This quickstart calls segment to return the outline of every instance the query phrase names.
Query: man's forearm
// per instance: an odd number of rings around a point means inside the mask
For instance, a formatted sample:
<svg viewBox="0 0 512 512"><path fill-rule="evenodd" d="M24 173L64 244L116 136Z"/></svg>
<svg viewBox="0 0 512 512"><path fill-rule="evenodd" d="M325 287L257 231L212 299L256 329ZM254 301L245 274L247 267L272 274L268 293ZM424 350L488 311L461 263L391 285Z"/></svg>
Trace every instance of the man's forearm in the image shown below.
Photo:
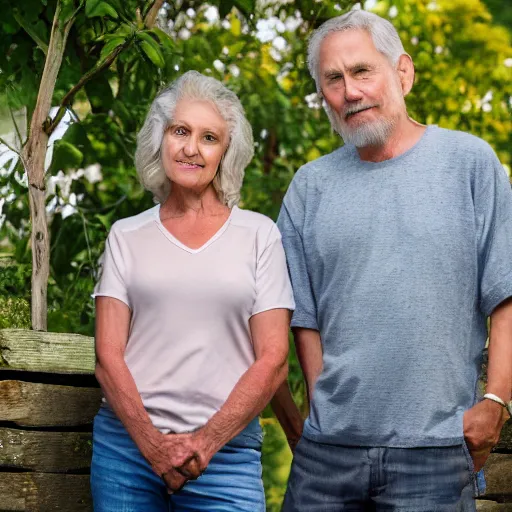
<svg viewBox="0 0 512 512"><path fill-rule="evenodd" d="M487 381L486 392L495 394L505 401L510 401L512 392L512 299L509 299L497 307L491 315L491 324L489 338L488 363Z"/></svg>
<svg viewBox="0 0 512 512"><path fill-rule="evenodd" d="M306 382L308 402L311 402L314 388L317 380L323 368L323 354L320 335L319 331L311 329L299 328L294 328L293 330L297 356Z"/></svg>
<svg viewBox="0 0 512 512"><path fill-rule="evenodd" d="M301 436L303 428L304 421L297 406L294 401L289 388L288 382L285 380L278 388L271 402L272 409L282 428L283 429L292 449L297 443Z"/></svg>

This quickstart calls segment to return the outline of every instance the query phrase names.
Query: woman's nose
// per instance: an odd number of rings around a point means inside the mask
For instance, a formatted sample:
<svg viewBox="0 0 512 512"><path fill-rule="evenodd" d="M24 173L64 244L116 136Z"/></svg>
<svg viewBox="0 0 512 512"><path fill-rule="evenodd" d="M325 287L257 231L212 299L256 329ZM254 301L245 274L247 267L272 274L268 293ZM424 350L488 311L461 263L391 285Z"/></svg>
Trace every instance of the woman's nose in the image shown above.
<svg viewBox="0 0 512 512"><path fill-rule="evenodd" d="M198 145L196 140L195 137L189 136L191 137L188 137L183 149L184 152L186 156L193 156L197 154L198 150Z"/></svg>

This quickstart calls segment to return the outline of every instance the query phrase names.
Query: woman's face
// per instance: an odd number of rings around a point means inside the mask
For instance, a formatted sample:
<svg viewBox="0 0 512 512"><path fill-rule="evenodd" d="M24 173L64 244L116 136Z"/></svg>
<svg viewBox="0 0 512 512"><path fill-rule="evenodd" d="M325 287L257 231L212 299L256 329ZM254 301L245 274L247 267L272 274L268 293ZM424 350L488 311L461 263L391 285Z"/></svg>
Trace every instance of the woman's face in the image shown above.
<svg viewBox="0 0 512 512"><path fill-rule="evenodd" d="M175 184L199 193L208 187L214 179L222 157L227 148L229 140L229 132L227 124L213 104L207 101L187 99L183 99L177 104L173 118L173 122L165 132L162 145L162 162L167 177Z"/></svg>

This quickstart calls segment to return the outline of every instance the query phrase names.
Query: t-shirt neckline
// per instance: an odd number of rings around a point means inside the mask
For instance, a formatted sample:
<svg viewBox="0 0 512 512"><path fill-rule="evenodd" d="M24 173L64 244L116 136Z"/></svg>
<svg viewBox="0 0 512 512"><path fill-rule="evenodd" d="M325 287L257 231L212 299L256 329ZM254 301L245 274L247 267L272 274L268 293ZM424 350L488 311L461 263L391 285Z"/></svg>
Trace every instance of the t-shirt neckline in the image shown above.
<svg viewBox="0 0 512 512"><path fill-rule="evenodd" d="M198 248L194 249L186 245L173 235L163 224L160 218L160 213L161 205L159 204L155 209L155 220L158 227L168 240L178 247L191 254L196 254L203 251L221 237L222 235L228 228L235 211L239 207L233 206L228 217L224 223L214 235Z"/></svg>
<svg viewBox="0 0 512 512"><path fill-rule="evenodd" d="M439 127L435 124L427 124L424 132L418 141L413 146L403 153L393 158L377 162L366 161L360 159L356 146L351 145L352 154L358 165L362 168L369 170L375 170L382 169L395 164L414 155L425 143L429 138L432 132Z"/></svg>

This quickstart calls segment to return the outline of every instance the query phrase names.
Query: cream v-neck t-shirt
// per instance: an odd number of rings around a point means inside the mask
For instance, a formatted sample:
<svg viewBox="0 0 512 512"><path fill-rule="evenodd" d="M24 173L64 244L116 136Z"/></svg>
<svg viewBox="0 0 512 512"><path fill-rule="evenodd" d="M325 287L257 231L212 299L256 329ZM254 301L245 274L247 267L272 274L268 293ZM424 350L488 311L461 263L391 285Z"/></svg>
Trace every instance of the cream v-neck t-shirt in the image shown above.
<svg viewBox="0 0 512 512"><path fill-rule="evenodd" d="M125 303L132 312L128 341L125 352L125 361L134 379L145 407L155 427L164 432L187 432L202 426L223 404L242 375L255 360L249 324L250 316L279 307L293 310L295 306L279 231L273 221L263 215L233 207L227 221L211 239L198 249L191 249L180 242L161 224L158 205L138 215L118 221L112 227L107 240L102 265L102 275L93 295L113 297Z"/></svg>

